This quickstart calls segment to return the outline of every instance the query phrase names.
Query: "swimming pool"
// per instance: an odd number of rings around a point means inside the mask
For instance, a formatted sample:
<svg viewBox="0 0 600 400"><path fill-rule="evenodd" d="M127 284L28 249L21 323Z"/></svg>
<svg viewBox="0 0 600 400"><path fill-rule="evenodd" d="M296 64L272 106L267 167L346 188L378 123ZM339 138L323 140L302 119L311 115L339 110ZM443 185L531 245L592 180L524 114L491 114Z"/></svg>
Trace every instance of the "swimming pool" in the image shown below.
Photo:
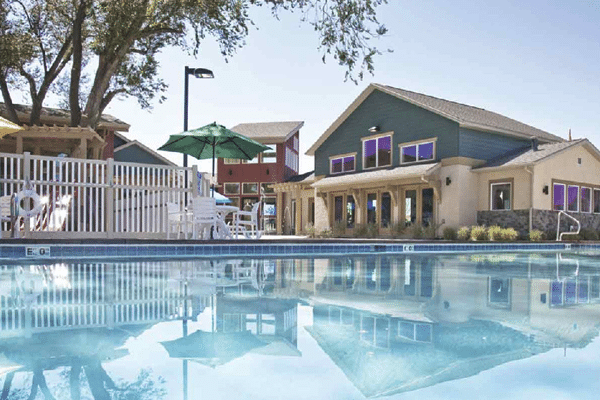
<svg viewBox="0 0 600 400"><path fill-rule="evenodd" d="M10 398L27 398L33 389L50 392L58 400L79 392L82 398L124 398L134 394L143 399L356 399L377 397L433 399L460 398L550 398L597 399L600 371L600 262L597 257L569 252L519 253L409 254L369 254L342 256L267 258L230 257L221 259L193 258L134 261L109 260L25 262L0 264L0 377Z"/></svg>

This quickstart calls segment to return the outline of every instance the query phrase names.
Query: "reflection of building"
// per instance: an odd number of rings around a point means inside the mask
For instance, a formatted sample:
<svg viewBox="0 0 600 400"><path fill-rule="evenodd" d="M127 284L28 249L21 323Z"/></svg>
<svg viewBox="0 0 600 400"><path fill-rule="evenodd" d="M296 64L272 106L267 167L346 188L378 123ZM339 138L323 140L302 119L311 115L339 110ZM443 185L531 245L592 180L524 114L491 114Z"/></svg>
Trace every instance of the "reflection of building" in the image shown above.
<svg viewBox="0 0 600 400"><path fill-rule="evenodd" d="M600 315L600 271L584 259L572 260L555 254L538 256L503 254L475 256L443 256L437 259L425 256L384 256L342 257L312 260L288 260L287 279L277 276L275 293L288 293L291 286L300 294L304 294L313 305L313 326L306 329L363 394L373 396L408 391L446 381L469 376L510 361L529 357L553 348L585 347L598 334Z"/></svg>
<svg viewBox="0 0 600 400"><path fill-rule="evenodd" d="M231 298L227 296L218 296L216 303L217 324L216 328L218 332L239 332L247 330L268 344L253 351L256 353L271 355L300 355L297 346L297 301L262 297L252 298Z"/></svg>

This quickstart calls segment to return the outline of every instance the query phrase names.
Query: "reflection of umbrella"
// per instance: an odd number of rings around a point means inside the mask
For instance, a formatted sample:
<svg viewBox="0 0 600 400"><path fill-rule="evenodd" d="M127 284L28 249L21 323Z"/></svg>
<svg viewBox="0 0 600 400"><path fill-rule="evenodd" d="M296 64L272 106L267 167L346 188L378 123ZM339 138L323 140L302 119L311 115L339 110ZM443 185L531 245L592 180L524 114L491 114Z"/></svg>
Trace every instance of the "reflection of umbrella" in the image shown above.
<svg viewBox="0 0 600 400"><path fill-rule="evenodd" d="M264 346L267 344L254 336L250 331L236 332L212 332L198 331L186 337L170 341L162 342L162 344L168 352L171 358L176 358L189 359L213 367L224 364L236 358L240 357L255 348Z"/></svg>
<svg viewBox="0 0 600 400"><path fill-rule="evenodd" d="M190 155L198 159L212 159L212 175L215 176L215 158L231 158L251 160L259 153L270 148L251 139L230 130L215 122L194 130L190 130L174 135L170 135L169 139L159 150L176 152Z"/></svg>
<svg viewBox="0 0 600 400"><path fill-rule="evenodd" d="M6 135L23 129L23 128L1 117L0 118L0 139Z"/></svg>
<svg viewBox="0 0 600 400"><path fill-rule="evenodd" d="M231 199L215 191L213 190L215 189L211 189L211 196L215 198L217 204L227 204L231 203Z"/></svg>

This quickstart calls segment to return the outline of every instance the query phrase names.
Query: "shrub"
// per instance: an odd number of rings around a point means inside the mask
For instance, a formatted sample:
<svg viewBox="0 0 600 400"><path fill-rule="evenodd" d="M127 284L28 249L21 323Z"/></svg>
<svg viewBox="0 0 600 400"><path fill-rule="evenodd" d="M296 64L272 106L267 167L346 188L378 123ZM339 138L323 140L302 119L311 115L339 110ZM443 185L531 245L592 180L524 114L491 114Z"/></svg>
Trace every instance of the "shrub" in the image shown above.
<svg viewBox="0 0 600 400"><path fill-rule="evenodd" d="M332 231L332 236L335 237L341 237L345 235L346 231L346 225L344 221L337 221L333 224Z"/></svg>
<svg viewBox="0 0 600 400"><path fill-rule="evenodd" d="M457 235L458 240L465 241L469 240L469 239L471 235L471 231L470 227L462 227L458 230Z"/></svg>
<svg viewBox="0 0 600 400"><path fill-rule="evenodd" d="M410 237L411 238L415 239L419 239L423 237L424 233L423 227L421 225L417 224L413 224L409 226L408 227L408 233Z"/></svg>
<svg viewBox="0 0 600 400"><path fill-rule="evenodd" d="M353 231L353 236L356 237L366 237L367 235L367 226L363 224L356 224Z"/></svg>
<svg viewBox="0 0 600 400"><path fill-rule="evenodd" d="M501 230L501 236L502 240L507 241L516 241L519 235L517 231L514 228L510 227L511 228L506 228Z"/></svg>
<svg viewBox="0 0 600 400"><path fill-rule="evenodd" d="M315 227L314 227L312 223L311 224L310 222L305 225L305 231L306 235L310 238L314 238L317 236Z"/></svg>
<svg viewBox="0 0 600 400"><path fill-rule="evenodd" d="M367 228L367 232L366 233L367 237L372 238L374 238L378 236L379 234L379 227L377 224L369 223L366 228Z"/></svg>
<svg viewBox="0 0 600 400"><path fill-rule="evenodd" d="M471 240L476 241L482 241L487 240L487 232L485 227L483 226L475 226L471 228Z"/></svg>
<svg viewBox="0 0 600 400"><path fill-rule="evenodd" d="M333 235L331 229L325 229L319 233L319 237L322 238L329 238L333 237Z"/></svg>
<svg viewBox="0 0 600 400"><path fill-rule="evenodd" d="M544 239L544 235L542 231L534 229L535 230L530 231L529 236L529 240L532 242L539 242L543 240Z"/></svg>
<svg viewBox="0 0 600 400"><path fill-rule="evenodd" d="M579 236L584 240L598 240L598 233L590 229L581 229L580 232Z"/></svg>
<svg viewBox="0 0 600 400"><path fill-rule="evenodd" d="M405 233L406 229L406 225L403 223L397 223L392 225L391 232L393 237L400 237Z"/></svg>
<svg viewBox="0 0 600 400"><path fill-rule="evenodd" d="M499 226L492 226L488 228L488 239L491 241L500 241L504 240L503 233L504 230Z"/></svg>
<svg viewBox="0 0 600 400"><path fill-rule="evenodd" d="M457 230L451 227L446 227L445 229L444 227L443 233L442 235L445 240L450 240L452 241L457 240Z"/></svg>

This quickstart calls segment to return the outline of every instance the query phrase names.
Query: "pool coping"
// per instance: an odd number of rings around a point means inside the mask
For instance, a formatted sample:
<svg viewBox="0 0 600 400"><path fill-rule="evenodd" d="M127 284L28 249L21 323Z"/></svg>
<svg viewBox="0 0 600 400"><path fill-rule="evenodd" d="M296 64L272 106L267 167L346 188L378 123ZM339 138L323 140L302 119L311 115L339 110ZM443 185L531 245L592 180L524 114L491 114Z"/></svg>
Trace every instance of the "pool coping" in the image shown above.
<svg viewBox="0 0 600 400"><path fill-rule="evenodd" d="M412 241L400 240L323 239L212 241L181 241L114 239L51 240L31 239L10 239L0 241L0 261L100 259L161 258L210 258L258 256L265 257L294 257L394 254L467 253L490 252L549 252L583 250L600 250L600 242L575 242L505 243L483 242Z"/></svg>

